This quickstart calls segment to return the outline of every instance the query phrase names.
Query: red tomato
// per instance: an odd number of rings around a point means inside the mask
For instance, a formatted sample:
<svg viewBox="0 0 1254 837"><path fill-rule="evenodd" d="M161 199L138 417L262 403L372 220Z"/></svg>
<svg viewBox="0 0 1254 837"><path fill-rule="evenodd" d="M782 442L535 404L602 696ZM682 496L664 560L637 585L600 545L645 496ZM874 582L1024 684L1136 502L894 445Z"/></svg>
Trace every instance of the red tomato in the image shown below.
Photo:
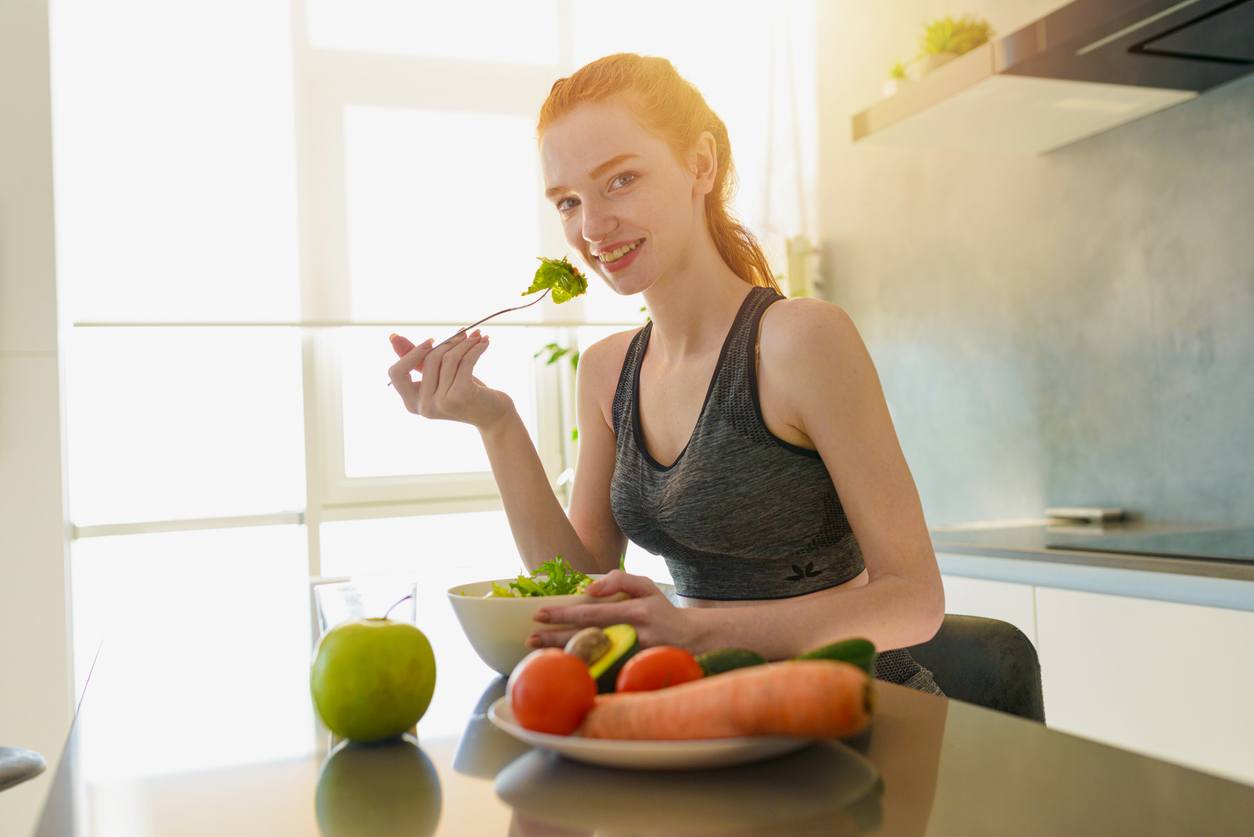
<svg viewBox="0 0 1254 837"><path fill-rule="evenodd" d="M700 665L692 654L683 648L675 646L655 646L639 652L625 663L618 676L616 686L617 692L651 691L702 678L704 673Z"/></svg>
<svg viewBox="0 0 1254 837"><path fill-rule="evenodd" d="M578 728L593 705L597 692L596 686L584 661L557 648L535 650L522 660L510 675L507 686L514 715L520 725L534 731L563 735L568 735Z"/></svg>

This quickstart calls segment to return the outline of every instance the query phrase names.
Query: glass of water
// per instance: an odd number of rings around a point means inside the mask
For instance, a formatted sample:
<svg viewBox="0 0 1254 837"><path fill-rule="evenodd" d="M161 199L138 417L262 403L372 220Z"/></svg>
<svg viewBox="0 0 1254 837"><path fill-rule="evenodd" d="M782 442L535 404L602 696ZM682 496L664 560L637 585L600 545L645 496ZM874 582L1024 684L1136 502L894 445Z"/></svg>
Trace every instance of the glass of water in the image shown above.
<svg viewBox="0 0 1254 837"><path fill-rule="evenodd" d="M354 578L350 579L326 579L315 581L312 586L316 624L316 633L319 638L333 627L344 622L366 618L384 618L414 624L416 619L416 582L386 578Z"/></svg>

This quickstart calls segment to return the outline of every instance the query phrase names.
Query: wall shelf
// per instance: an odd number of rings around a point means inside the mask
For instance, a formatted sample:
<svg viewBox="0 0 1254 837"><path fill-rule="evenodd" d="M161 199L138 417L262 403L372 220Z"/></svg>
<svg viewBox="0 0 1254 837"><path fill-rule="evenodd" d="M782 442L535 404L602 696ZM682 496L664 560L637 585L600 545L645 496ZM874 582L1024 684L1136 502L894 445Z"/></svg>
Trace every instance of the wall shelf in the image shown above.
<svg viewBox="0 0 1254 837"><path fill-rule="evenodd" d="M1004 40L987 43L935 69L920 80L907 82L895 93L852 116L853 141L873 144L919 146L964 150L1022 153L1045 153L1198 96L1198 92L1020 75L1005 72Z"/></svg>
<svg viewBox="0 0 1254 837"><path fill-rule="evenodd" d="M1254 72L1254 0L1074 0L1030 24L938 66L920 79L906 82L894 93L851 117L854 142L1020 153L1045 153L1194 98L1204 91Z"/></svg>

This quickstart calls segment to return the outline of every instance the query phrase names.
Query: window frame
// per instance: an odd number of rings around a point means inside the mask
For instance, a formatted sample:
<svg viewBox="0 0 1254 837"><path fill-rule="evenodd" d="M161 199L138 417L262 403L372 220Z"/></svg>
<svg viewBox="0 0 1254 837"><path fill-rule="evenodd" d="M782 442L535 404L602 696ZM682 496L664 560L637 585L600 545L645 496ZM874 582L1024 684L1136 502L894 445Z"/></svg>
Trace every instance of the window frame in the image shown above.
<svg viewBox="0 0 1254 837"><path fill-rule="evenodd" d="M292 0L299 268L302 320L351 323L344 114L353 106L465 111L534 117L555 77L561 72L560 60L547 66L323 49L309 44L306 0ZM317 518L343 517L350 507L359 507L354 516L394 513L398 505L412 511L446 506L450 502L475 508L500 508L499 493L490 471L411 476L349 477L345 471L341 373L330 329L306 332L302 349L306 419L308 493L306 509L318 511ZM536 376L537 450L552 486L565 469L567 450L562 440L562 383L555 369L539 368ZM582 308L568 304L563 311L547 300L541 304L540 321L529 326L549 330L558 322L581 321ZM565 251L566 245L556 224L541 227L541 246L545 252ZM559 2L559 42L569 40L571 3ZM456 90L430 83L430 79L458 78ZM548 208L538 187L534 196L540 208ZM311 570L318 570L316 557L311 555Z"/></svg>
<svg viewBox="0 0 1254 837"><path fill-rule="evenodd" d="M354 321L350 309L345 181L345 114L348 107L359 106L466 111L534 117L555 78L570 70L573 0L558 0L559 53L551 64L539 65L316 48L309 42L306 0L290 0L290 11L298 287L300 296L298 321L75 321L71 327L293 327L300 331L306 497L304 510L162 520L125 520L78 526L67 520L71 539L296 523L307 526L310 575L320 575L320 522L503 509L491 471L349 478L345 471L341 373L335 346L337 330L358 327L429 328L455 330L465 323ZM569 437L574 424L573 379L566 364L537 367L537 448L546 473L559 498L565 500L576 447ZM581 299L560 306L544 300L538 321L500 323L498 327L541 329L562 346L574 346L577 328L586 325L633 325L626 322L591 323L585 319ZM567 248L558 224L541 225L541 246L544 252L565 252ZM458 77L456 89L448 89L430 80ZM538 182L534 197L542 209L550 211Z"/></svg>

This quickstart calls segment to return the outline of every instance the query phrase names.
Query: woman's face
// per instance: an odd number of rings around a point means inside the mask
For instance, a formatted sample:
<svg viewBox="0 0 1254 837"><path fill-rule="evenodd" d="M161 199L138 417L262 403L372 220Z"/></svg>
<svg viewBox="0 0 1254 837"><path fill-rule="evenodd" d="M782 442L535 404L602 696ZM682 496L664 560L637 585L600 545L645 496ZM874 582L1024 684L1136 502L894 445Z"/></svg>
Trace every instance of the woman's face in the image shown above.
<svg viewBox="0 0 1254 837"><path fill-rule="evenodd" d="M562 224L565 237L593 271L599 273L616 292L625 295L643 292L661 277L684 265L696 223L704 223L704 194L709 191L708 178L697 178L697 163L691 171L680 164L664 141L642 128L625 105L613 102L581 104L551 124L541 139L540 151L547 196ZM621 248L634 245L634 249L621 255Z"/></svg>

